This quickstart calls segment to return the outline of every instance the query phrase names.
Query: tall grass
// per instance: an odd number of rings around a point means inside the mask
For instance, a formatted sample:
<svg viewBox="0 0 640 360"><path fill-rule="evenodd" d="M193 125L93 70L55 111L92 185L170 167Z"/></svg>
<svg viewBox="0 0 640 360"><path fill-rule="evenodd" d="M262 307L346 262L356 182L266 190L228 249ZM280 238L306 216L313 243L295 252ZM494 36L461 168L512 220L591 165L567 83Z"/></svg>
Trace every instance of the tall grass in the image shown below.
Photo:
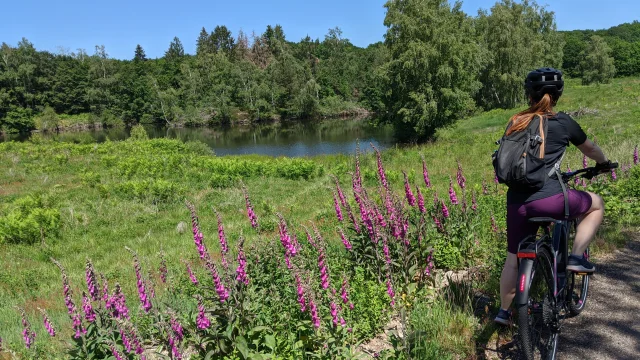
<svg viewBox="0 0 640 360"><path fill-rule="evenodd" d="M66 316L63 305L59 300L59 272L48 260L52 256L67 265L72 283L82 283L84 260L88 257L111 279L122 284L126 294L135 294L135 277L129 269L130 258L124 256L124 245L136 249L142 261L154 268L158 267L158 253L162 250L169 259L190 258L183 251L192 247L190 232L180 232L177 225L189 216L181 200L186 197L203 209L214 207L225 215L225 227L230 234L245 234L247 247L260 245L261 239L251 231L245 217L242 192L236 180L241 178L252 193L252 200L268 239L276 236L276 212L301 225L313 220L323 233L335 232L335 222L331 193L334 183L328 174L335 174L343 184L350 183L348 172L353 168L353 157L346 155L322 156L300 160L276 159L260 156L212 158L196 146L173 141L156 141L76 145L52 143L0 145L0 215L4 215L12 201L28 194L45 193L54 198L60 211L62 225L59 236L47 240L45 246L0 243L0 334L7 343L20 343L20 319L13 307L17 305L24 306L29 314L37 314L37 307L47 308L54 323L63 323ZM431 144L390 149L381 153L391 182L397 191L402 191L402 169L406 170L413 183L421 176L420 155L424 156L437 191L444 196L458 160L463 165L469 186L480 192L483 179L494 187L490 157L509 117L517 109L492 111L466 119L438 133L438 140ZM591 137L595 137L611 159L630 163L633 146L640 143L640 78L617 79L610 84L586 87L570 80L558 109L569 111L585 107L596 109L597 113L576 118ZM438 301L432 306L418 303L410 320L426 357L455 353L468 354L474 321L467 310ZM114 190L127 181L136 184L149 179L166 181L176 186L163 190L168 197L134 196ZM371 154L361 156L365 186L375 185L375 156ZM222 187L211 186L212 176L221 171L219 167L202 166L208 162L229 164L224 169L231 175L231 183ZM570 149L566 163L575 168L581 164L581 158L575 149ZM202 221L204 234L216 234L216 221ZM440 330L451 337L439 337L436 344L430 334ZM126 170L143 158L145 163L132 173ZM41 323L31 321L36 332L45 333ZM496 213L499 225L504 230L504 214ZM328 242L340 247L337 236ZM145 164L154 164L149 172L143 171ZM598 240L604 249L609 246L604 240ZM57 342L57 352L65 345ZM201 215L214 219L211 213Z"/></svg>

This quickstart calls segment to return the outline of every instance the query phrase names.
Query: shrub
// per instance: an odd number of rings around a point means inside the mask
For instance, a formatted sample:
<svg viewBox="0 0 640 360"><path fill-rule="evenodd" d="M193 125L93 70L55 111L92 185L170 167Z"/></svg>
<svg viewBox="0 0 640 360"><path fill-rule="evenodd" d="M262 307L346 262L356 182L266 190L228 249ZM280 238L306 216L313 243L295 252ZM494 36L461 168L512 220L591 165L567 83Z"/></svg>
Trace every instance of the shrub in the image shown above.
<svg viewBox="0 0 640 360"><path fill-rule="evenodd" d="M147 133L143 126L140 124L136 124L138 125L135 125L131 128L129 140L134 141L141 141L148 140L149 138Z"/></svg>
<svg viewBox="0 0 640 360"><path fill-rule="evenodd" d="M35 118L35 125L36 129L40 130L45 132L57 129L60 121L58 116L55 111L52 107L47 106L44 110L41 115Z"/></svg>
<svg viewBox="0 0 640 360"><path fill-rule="evenodd" d="M61 226L60 211L49 204L49 199L40 195L32 195L20 198L14 201L8 206L8 210L5 215L0 216L0 240L12 243L21 243L32 244L38 241L44 242L47 237L55 236Z"/></svg>

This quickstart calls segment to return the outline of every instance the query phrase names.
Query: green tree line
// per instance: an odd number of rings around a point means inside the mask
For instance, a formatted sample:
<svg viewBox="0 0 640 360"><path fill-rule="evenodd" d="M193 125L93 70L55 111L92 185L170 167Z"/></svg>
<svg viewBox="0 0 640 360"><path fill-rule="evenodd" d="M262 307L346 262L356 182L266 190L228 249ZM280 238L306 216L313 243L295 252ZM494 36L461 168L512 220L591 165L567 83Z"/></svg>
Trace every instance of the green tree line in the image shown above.
<svg viewBox="0 0 640 360"><path fill-rule="evenodd" d="M217 26L210 32L203 28L197 38L195 55L185 54L181 40L175 37L162 58L148 59L141 44L134 49L130 60L112 59L104 46L96 46L92 54L80 49L75 52L55 54L38 50L25 38L14 47L3 43L0 49L0 126L6 131L28 131L36 128L55 128L58 115L88 115L90 122L110 126L152 122L193 126L216 124L237 120L257 121L275 118L307 118L372 111L383 121L393 123L401 140L420 141L431 138L439 127L446 126L479 109L510 108L523 103L522 79L528 70L541 66L561 68L570 75L583 77L586 83L606 81L614 73L621 76L640 75L640 24L636 22L598 31L557 32L554 12L531 1L500 0L491 8L471 16L462 12L460 2L451 3L445 0L390 0L385 5L387 12L384 24L388 28L384 41L362 48L353 45L338 28L330 29L323 40L307 37L297 42L287 40L282 26L268 26L263 33L248 35L241 31L234 35L226 26Z"/></svg>
<svg viewBox="0 0 640 360"><path fill-rule="evenodd" d="M367 106L362 100L362 94L369 86L374 68L385 62L386 49L380 42L363 49L352 45L339 28L331 29L322 41L307 37L298 42L287 42L282 26L268 26L264 34L248 36L240 31L236 37L224 26L218 26L210 32L203 28L198 38L196 55L185 54L181 40L175 37L162 58L148 59L141 44L132 51L132 60L119 60L111 58L104 46L96 46L92 55L81 49L73 53L57 54L38 50L25 38L14 47L4 43L0 49L0 123L5 130L26 131L34 128L34 116L57 114L90 114L107 125L159 122L172 124L203 125L227 122L239 117L254 121L275 117L297 118L354 113Z"/></svg>
<svg viewBox="0 0 640 360"><path fill-rule="evenodd" d="M565 55L563 61L563 69L570 75L576 77L583 77L585 70L590 71L581 65L584 55L588 55L593 38L595 35L598 42L602 39L610 50L617 76L635 76L640 74L640 22L636 20L631 23L627 23L612 27L608 29L596 30L578 30L562 32L565 43Z"/></svg>

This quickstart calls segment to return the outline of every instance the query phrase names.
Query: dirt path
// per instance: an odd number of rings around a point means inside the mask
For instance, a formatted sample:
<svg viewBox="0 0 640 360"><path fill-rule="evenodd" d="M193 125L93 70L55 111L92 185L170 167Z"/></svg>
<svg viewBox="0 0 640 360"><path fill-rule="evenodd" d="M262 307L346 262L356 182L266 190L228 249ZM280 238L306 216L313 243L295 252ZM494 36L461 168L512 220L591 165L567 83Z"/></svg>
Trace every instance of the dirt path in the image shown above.
<svg viewBox="0 0 640 360"><path fill-rule="evenodd" d="M611 257L598 263L596 268L598 272L591 277L590 291L586 308L580 316L566 321L559 342L559 354L558 358L563 360L584 359L602 360L607 359L640 359L640 238L630 242L625 248L615 252Z"/></svg>
<svg viewBox="0 0 640 360"><path fill-rule="evenodd" d="M596 263L597 272L591 278L588 301L585 310L577 317L564 321L559 343L558 360L614 360L640 359L640 237L636 237L623 248L618 250ZM484 337L486 342L478 354L480 359L520 359L513 339L513 333L509 330L496 331L494 327L489 327Z"/></svg>

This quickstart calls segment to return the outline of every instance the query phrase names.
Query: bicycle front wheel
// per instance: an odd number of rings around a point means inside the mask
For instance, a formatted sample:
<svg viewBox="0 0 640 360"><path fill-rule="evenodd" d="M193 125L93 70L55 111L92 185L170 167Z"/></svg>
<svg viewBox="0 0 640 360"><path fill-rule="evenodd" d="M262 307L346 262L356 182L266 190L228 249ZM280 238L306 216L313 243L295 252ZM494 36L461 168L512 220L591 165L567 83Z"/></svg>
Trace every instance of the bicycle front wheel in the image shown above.
<svg viewBox="0 0 640 360"><path fill-rule="evenodd" d="M547 249L540 249L535 259L523 259L520 267L519 282L516 290L520 292L528 290L528 296L525 304L518 304L518 317L520 345L521 350L527 360L552 360L556 358L558 335L556 330L557 322L553 310L556 303L554 293L553 259ZM530 279L528 284L519 283L524 279Z"/></svg>

